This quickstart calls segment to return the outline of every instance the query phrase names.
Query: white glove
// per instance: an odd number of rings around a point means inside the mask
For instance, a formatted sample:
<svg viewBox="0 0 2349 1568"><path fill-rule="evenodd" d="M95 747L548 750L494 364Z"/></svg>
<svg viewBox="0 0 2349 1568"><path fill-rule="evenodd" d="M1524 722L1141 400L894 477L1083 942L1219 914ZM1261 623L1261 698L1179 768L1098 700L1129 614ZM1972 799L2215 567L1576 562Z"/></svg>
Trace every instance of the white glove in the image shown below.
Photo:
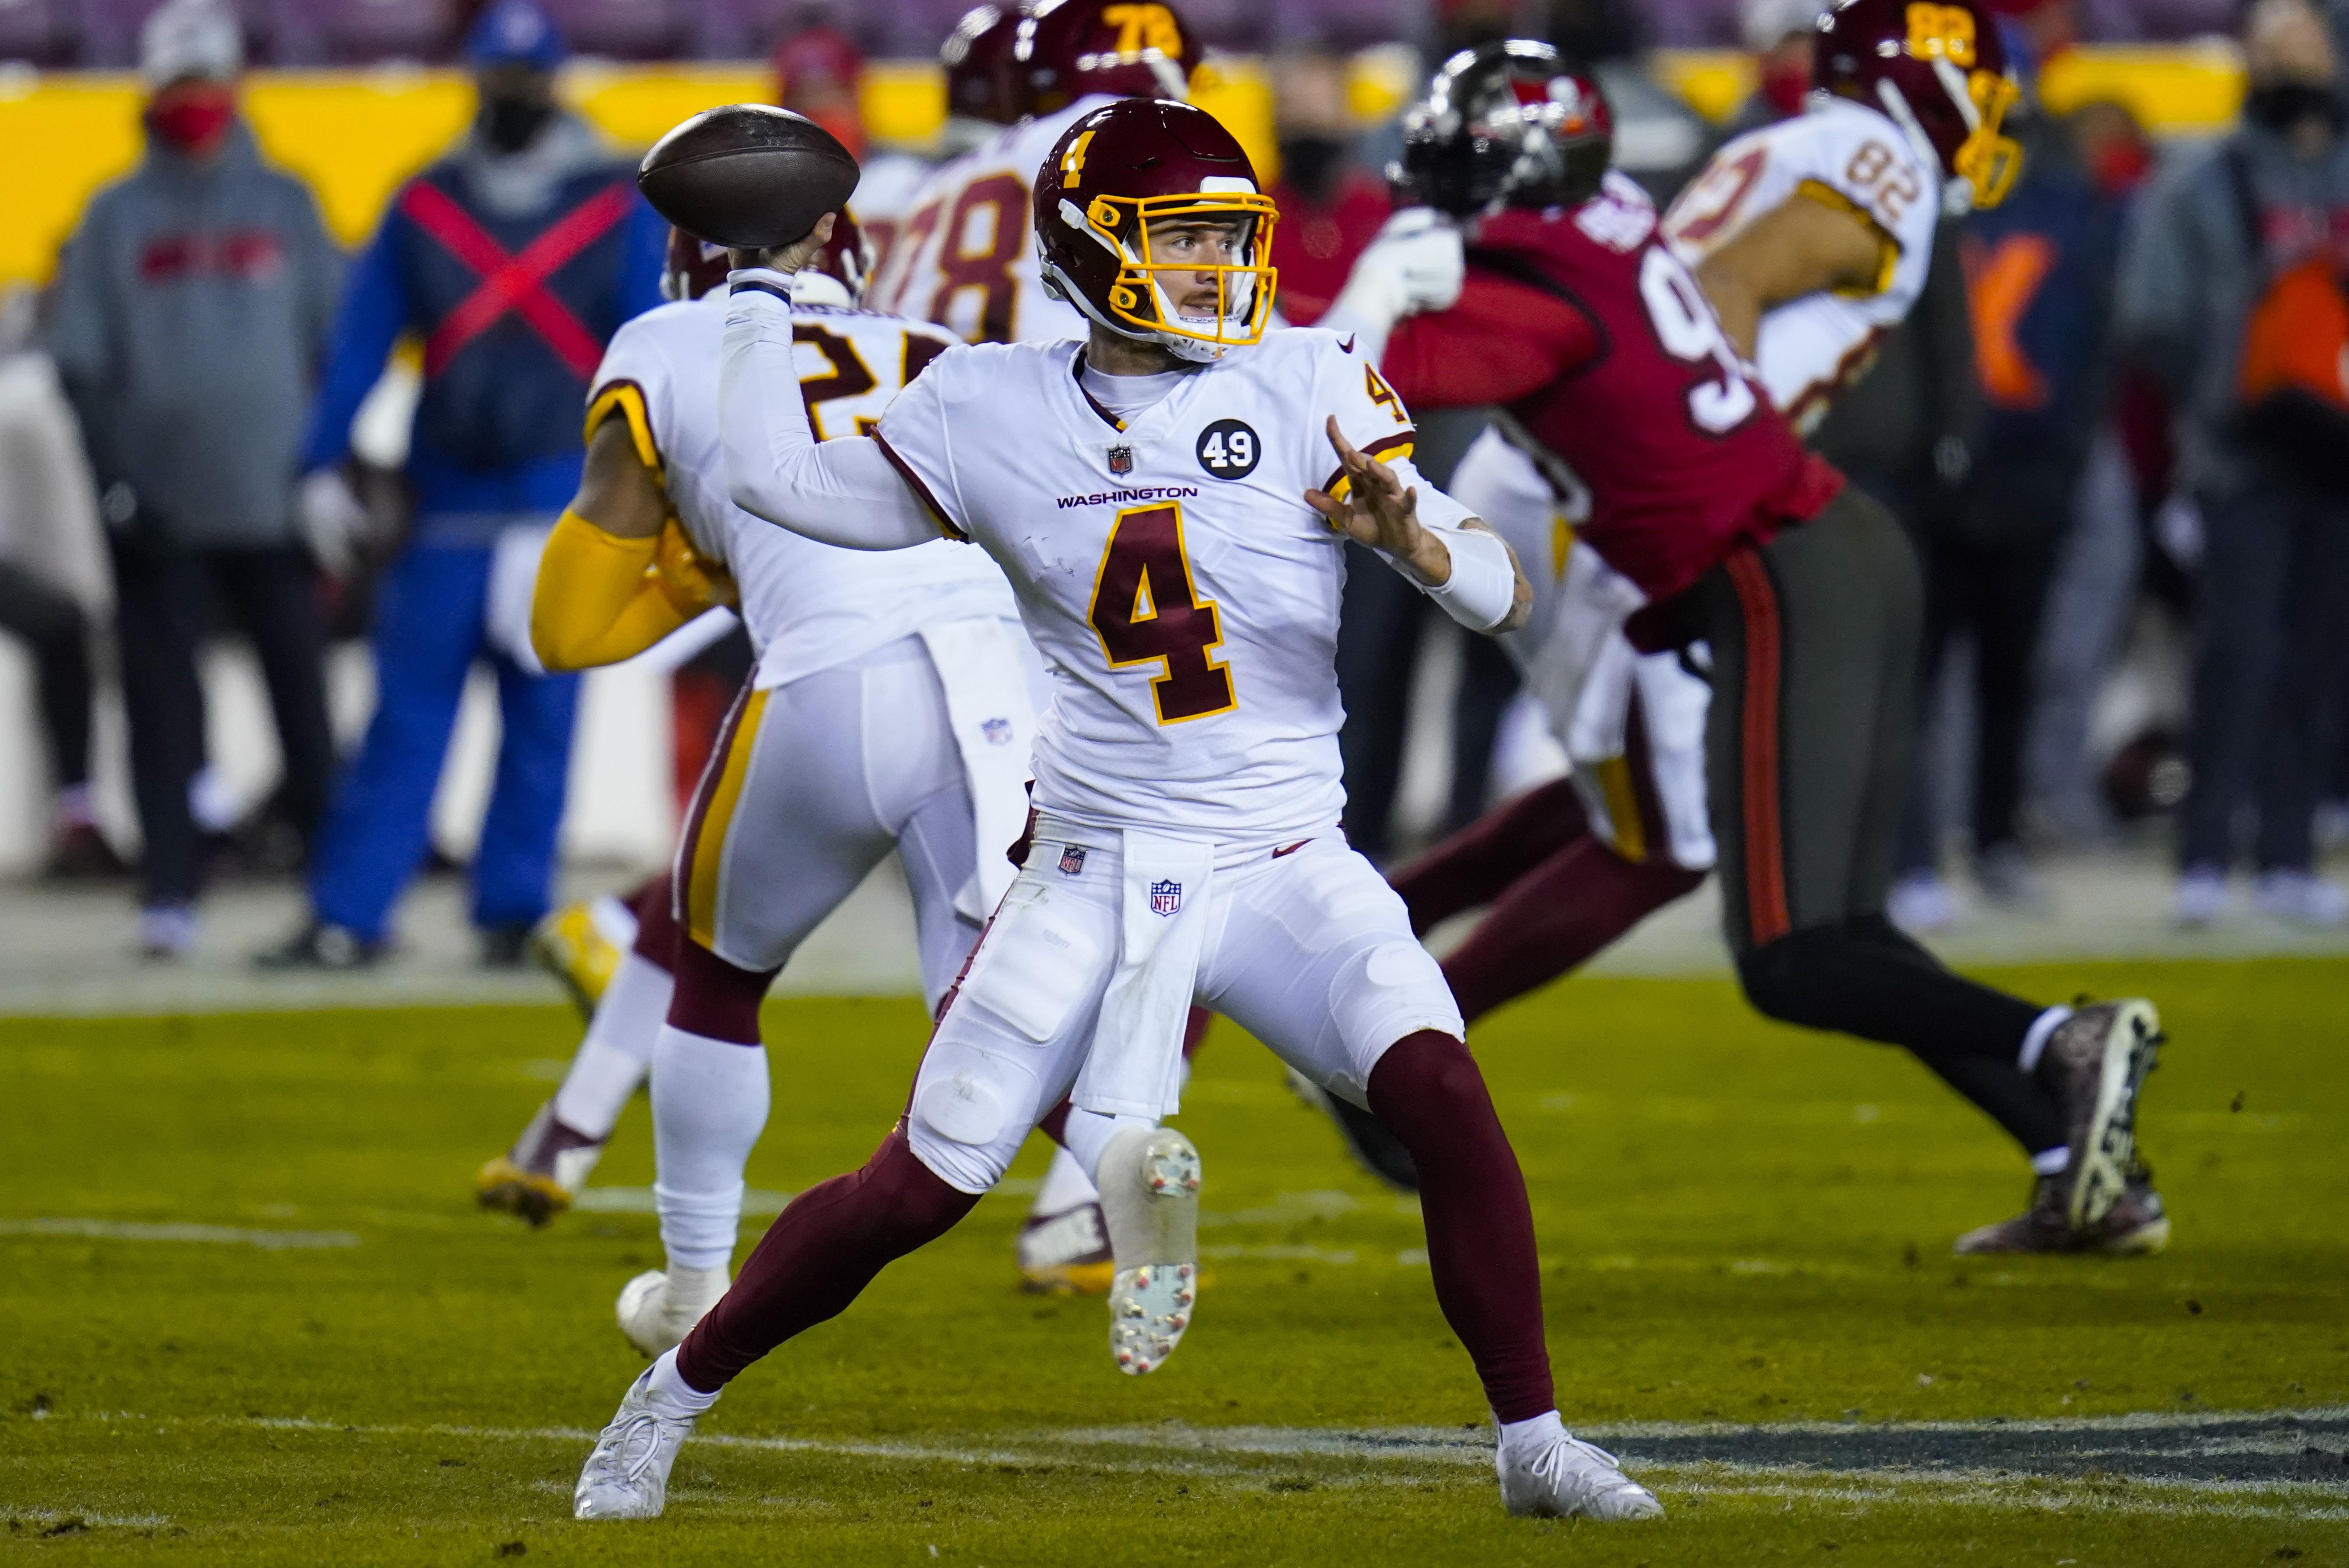
<svg viewBox="0 0 2349 1568"><path fill-rule="evenodd" d="M370 517L340 469L329 468L315 470L299 480L295 498L295 519L315 557L328 573L338 580L347 578L357 562L359 544L369 530Z"/></svg>
<svg viewBox="0 0 2349 1568"><path fill-rule="evenodd" d="M1406 209L1392 215L1355 263L1339 301L1386 315L1390 322L1418 311L1447 309L1458 301L1464 278L1464 245L1460 232L1450 218L1429 208Z"/></svg>
<svg viewBox="0 0 2349 1568"><path fill-rule="evenodd" d="M1459 300L1464 279L1464 241L1453 220L1427 207L1404 209L1392 214L1356 261L1336 302L1317 325L1344 334L1357 334L1364 339L1364 349L1374 360L1382 354L1385 339L1401 319L1418 311L1447 309Z"/></svg>

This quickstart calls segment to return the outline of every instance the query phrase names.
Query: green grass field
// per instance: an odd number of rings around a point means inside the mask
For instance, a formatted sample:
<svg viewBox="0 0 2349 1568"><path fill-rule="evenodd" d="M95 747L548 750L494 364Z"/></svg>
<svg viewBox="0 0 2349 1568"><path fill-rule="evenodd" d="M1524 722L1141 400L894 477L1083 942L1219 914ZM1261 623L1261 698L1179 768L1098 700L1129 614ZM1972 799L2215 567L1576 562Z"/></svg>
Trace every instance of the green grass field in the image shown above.
<svg viewBox="0 0 2349 1568"><path fill-rule="evenodd" d="M1496 1016L1474 1039L1533 1187L1561 1402L1571 1425L1608 1430L1671 1511L1662 1524L1608 1527L1512 1522L1496 1502L1474 1377L1434 1306L1415 1212L1358 1173L1261 1049L1222 1025L1201 1057L1182 1120L1205 1154L1208 1285L1195 1328L1165 1372L1137 1381L1112 1369L1100 1304L1017 1294L1009 1252L1026 1199L1009 1191L735 1386L679 1461L667 1518L652 1525L574 1525L568 1493L589 1439L641 1363L611 1325L617 1285L660 1257L650 1213L575 1212L541 1233L473 1211L470 1178L543 1098L576 1028L560 1007L0 1023L0 1553L31 1562L178 1555L265 1562L1087 1563L1139 1552L1154 1563L2349 1563L2349 1472L2334 1455L2349 1396L2349 961L2228 965L2056 965L2002 976L2042 998L2143 988L2159 1000L2173 1040L2147 1096L2143 1137L2177 1222L2172 1250L2151 1261L1955 1261L1950 1239L2020 1204L2026 1181L1997 1133L1902 1056L1762 1024L1724 981L1578 979ZM862 1162L900 1104L925 1029L909 1002L789 1001L769 1010L775 1108L750 1182L785 1192ZM2189 1479L2154 1473L2201 1413L2292 1409L2336 1436L2227 1449ZM2092 1462L2040 1462L2062 1426L1906 1426L2107 1417L2150 1412ZM647 1185L651 1140L641 1100L625 1119L597 1185ZM1688 1460L1688 1438L1753 1424L1759 1460ZM1852 1461L1768 1458L1822 1422Z"/></svg>

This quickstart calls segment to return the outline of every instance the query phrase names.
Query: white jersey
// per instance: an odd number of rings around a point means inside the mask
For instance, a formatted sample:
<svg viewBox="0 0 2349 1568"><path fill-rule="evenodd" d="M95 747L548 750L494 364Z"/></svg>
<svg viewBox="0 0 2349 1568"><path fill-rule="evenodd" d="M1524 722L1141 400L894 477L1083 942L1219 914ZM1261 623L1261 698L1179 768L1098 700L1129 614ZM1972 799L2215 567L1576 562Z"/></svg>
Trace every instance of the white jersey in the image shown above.
<svg viewBox="0 0 2349 1568"><path fill-rule="evenodd" d="M725 566L735 578L742 616L760 658L754 685L766 689L847 662L929 625L971 618L1012 618L1018 612L1002 573L983 552L946 540L909 551L873 554L813 542L740 511L730 500L720 446L718 394L727 302L722 289L696 301L662 305L623 325L608 346L590 394L590 424L619 409L698 551ZM924 325L854 309L800 304L793 312L794 354L812 423L818 438L868 433L906 381L952 340Z"/></svg>
<svg viewBox="0 0 2349 1568"><path fill-rule="evenodd" d="M1069 125L1113 98L1093 94L1054 114L1008 128L988 142L940 166L909 202L874 282L871 298L874 307L945 326L968 342L1051 341L1085 335L1088 325L1076 308L1046 294L1033 238L1030 194L1038 171Z"/></svg>
<svg viewBox="0 0 2349 1568"><path fill-rule="evenodd" d="M1795 117L1756 129L1724 145L1673 203L1663 221L1663 235L1682 259L1692 267L1757 218L1801 193L1857 213L1878 232L1883 260L1875 289L1864 294L1816 292L1772 309L1762 317L1754 346L1758 376L1777 407L1805 430L1815 425L1835 396L1868 366L1879 338L1906 317L1926 284L1940 205L1941 181L1936 160L1920 151L1889 117L1857 102L1835 98Z"/></svg>
<svg viewBox="0 0 2349 1568"><path fill-rule="evenodd" d="M1345 564L1340 540L1301 494L1335 482L1339 464L1323 428L1330 414L1358 448L1386 459L1420 490L1422 518L1444 526L1468 515L1420 480L1407 463L1413 434L1407 411L1351 342L1316 329L1284 329L1201 367L1127 427L1097 405L1078 382L1080 341L975 346L946 353L887 410L876 435L944 523L983 545L1011 578L1029 634L1051 672L1054 698L1033 754L1039 810L1078 822L1257 845L1327 831L1343 809L1335 651Z"/></svg>
<svg viewBox="0 0 2349 1568"><path fill-rule="evenodd" d="M902 152L883 152L862 161L859 181L848 205L877 256L885 256L902 222L936 167L932 161Z"/></svg>

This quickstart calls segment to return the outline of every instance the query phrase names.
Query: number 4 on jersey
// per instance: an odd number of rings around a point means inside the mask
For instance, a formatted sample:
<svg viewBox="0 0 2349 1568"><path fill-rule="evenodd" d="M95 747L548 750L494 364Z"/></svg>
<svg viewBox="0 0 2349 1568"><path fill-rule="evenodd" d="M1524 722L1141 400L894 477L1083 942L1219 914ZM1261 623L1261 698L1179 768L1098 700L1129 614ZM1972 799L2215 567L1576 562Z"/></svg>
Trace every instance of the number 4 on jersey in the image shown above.
<svg viewBox="0 0 2349 1568"><path fill-rule="evenodd" d="M1226 711L1236 707L1228 669L1208 655L1222 641L1216 604L1197 599L1184 546L1180 506L1171 504L1126 510L1115 519L1099 570L1088 615L1112 668L1160 660L1164 669L1152 683L1159 724L1172 724Z"/></svg>

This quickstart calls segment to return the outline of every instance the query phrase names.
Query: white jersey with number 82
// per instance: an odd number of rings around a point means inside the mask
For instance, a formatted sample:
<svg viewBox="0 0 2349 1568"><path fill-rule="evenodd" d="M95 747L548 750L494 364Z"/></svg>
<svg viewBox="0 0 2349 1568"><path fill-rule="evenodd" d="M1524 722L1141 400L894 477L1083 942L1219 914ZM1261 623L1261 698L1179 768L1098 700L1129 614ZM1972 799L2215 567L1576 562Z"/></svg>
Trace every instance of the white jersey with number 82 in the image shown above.
<svg viewBox="0 0 2349 1568"><path fill-rule="evenodd" d="M1692 267L1762 216L1793 199L1818 200L1857 214L1877 232L1882 246L1882 266L1872 289L1856 294L1816 292L1772 309L1762 319L1755 344L1755 367L1774 403L1805 429L1816 422L1835 396L1869 365L1878 338L1906 317L1925 286L1940 211L1941 181L1937 168L1885 114L1855 102L1836 98L1804 114L1751 131L1723 147L1673 203L1662 221L1664 239L1682 261Z"/></svg>

